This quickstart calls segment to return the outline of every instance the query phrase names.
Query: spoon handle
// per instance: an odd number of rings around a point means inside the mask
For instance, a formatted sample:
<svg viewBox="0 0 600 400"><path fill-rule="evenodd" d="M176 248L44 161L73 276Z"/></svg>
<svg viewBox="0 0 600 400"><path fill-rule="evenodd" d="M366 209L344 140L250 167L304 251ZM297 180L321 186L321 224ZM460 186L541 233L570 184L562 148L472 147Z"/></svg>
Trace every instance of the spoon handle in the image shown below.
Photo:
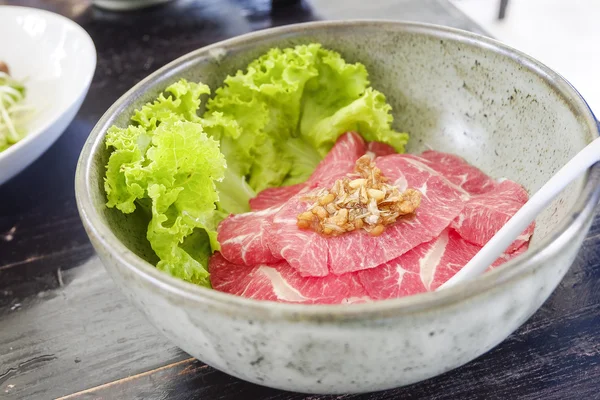
<svg viewBox="0 0 600 400"><path fill-rule="evenodd" d="M539 213L546 208L553 199L570 183L594 164L600 160L600 138L596 138L566 164L524 204L521 208L459 272L437 289L438 290L450 287L458 283L474 278L483 273L534 220Z"/></svg>

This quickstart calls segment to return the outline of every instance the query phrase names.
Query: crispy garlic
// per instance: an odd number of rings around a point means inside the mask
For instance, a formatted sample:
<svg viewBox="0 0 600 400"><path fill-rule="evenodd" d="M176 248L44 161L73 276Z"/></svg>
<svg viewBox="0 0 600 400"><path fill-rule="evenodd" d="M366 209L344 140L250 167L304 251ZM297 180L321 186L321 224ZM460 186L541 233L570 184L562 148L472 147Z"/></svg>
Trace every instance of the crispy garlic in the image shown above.
<svg viewBox="0 0 600 400"><path fill-rule="evenodd" d="M386 183L387 179L375 165L371 158L366 155L357 160L354 174L335 181L331 188L320 188L303 198L313 202L306 211L297 216L297 226L302 229L311 229L322 234L334 236L360 229L367 231L373 236L377 236L384 232L386 226L392 224L401 216L414 213L421 203L421 194L418 190L409 188L402 193L397 187Z"/></svg>

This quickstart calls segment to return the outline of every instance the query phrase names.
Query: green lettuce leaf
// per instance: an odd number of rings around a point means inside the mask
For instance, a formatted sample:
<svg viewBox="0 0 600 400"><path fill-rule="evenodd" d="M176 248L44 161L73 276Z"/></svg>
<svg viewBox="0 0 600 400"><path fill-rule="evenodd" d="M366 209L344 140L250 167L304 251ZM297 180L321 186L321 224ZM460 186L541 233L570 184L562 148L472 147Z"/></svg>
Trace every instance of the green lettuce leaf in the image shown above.
<svg viewBox="0 0 600 400"><path fill-rule="evenodd" d="M391 145L399 152L403 152L409 135L392 130L391 107L387 104L383 94L369 87L368 74L363 65L346 63L338 53L324 49L318 44L308 44L285 49L274 48L248 65L246 70L227 77L222 87L216 90L215 97L209 100L203 118L209 119L216 114L237 124L238 129L219 136L229 167L235 170L234 179L243 178L253 192L258 192L269 187L292 184L304 181L309 177L318 163L327 153L340 135L350 130L358 131L366 140L384 142ZM235 210L248 211L247 207L239 202ZM225 187L230 178L226 178L222 183Z"/></svg>
<svg viewBox="0 0 600 400"><path fill-rule="evenodd" d="M113 149L108 162L105 180L108 207L115 207L125 213L132 213L138 206L147 211L150 219L147 236L152 248L159 258L158 268L187 281L205 286L210 286L207 262L210 254L220 248L216 234L217 225L227 214L221 210L217 210L218 194L215 184L224 179L226 168L226 161L220 150L219 142L204 131L204 122L195 112L200 106L200 96L208 92L208 87L181 80L167 89L168 97L162 95L155 101L146 105L136 112L132 120L138 123L125 128L111 127L106 135L106 146ZM216 124L214 120L205 125L214 131ZM226 123L220 130L229 129Z"/></svg>
<svg viewBox="0 0 600 400"><path fill-rule="evenodd" d="M160 122L173 117L182 120L186 120L192 122L199 122L200 118L197 114L200 104L200 96L204 94L210 94L210 90L208 86L201 83L193 83L183 79L171 85L165 90L167 96L163 93L159 94L158 98L153 102L145 105L139 110L135 111L134 115L131 120L147 130L154 130Z"/></svg>
<svg viewBox="0 0 600 400"><path fill-rule="evenodd" d="M218 196L214 182L224 179L225 160L219 149L219 143L205 134L201 124L186 121L166 120L158 126L153 137L152 146L146 154L150 163L146 168L149 178L148 194L152 201L152 216L147 236L153 249L160 259L157 267L185 280L202 285L209 286L206 260L213 250L218 250L219 246L216 237L216 229L218 221L215 217L216 204ZM197 228L204 231L210 239L210 244L197 260L179 245Z"/></svg>
<svg viewBox="0 0 600 400"><path fill-rule="evenodd" d="M284 186L296 184L306 181L307 177L311 175L316 167L323 157L319 153L316 148L312 146L309 142L301 138L292 138L287 140L283 146L283 152L291 156L293 166L287 174L282 184Z"/></svg>
<svg viewBox="0 0 600 400"><path fill-rule="evenodd" d="M312 144L319 154L323 157L327 154L339 136L339 132L355 131L360 133L363 138L368 141L377 141L387 143L400 153L405 151L404 147L409 138L408 134L395 132L390 126L393 120L390 105L386 103L385 95L369 87L360 97L347 105L337 109L332 109L333 113L329 116L319 119L303 132L302 137ZM315 106L322 114L323 105Z"/></svg>
<svg viewBox="0 0 600 400"><path fill-rule="evenodd" d="M139 172L145 159L145 154L151 139L144 128L133 126L124 129L113 126L108 130L105 141L106 146L113 149L108 162L104 185L108 200L106 205L110 208L115 207L124 213L131 213L136 209L135 201L144 197L147 185L144 175Z"/></svg>

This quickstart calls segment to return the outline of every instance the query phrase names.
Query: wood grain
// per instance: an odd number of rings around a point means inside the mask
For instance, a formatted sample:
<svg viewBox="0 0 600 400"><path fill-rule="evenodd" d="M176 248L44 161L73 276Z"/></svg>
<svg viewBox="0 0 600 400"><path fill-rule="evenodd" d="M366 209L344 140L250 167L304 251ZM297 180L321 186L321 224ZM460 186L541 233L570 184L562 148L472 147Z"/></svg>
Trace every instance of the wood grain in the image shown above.
<svg viewBox="0 0 600 400"><path fill-rule="evenodd" d="M8 385L14 385L8 392L15 398L53 398L163 366L190 357L171 344L149 325L145 319L115 287L98 259L94 257L83 265L61 272L62 287L57 274L42 281L42 285L48 288L22 298L20 285L14 285L7 305L0 308L0 394L8 389Z"/></svg>
<svg viewBox="0 0 600 400"><path fill-rule="evenodd" d="M600 361L600 223L597 219L574 265L552 297L523 327L492 351L469 364L433 379L405 388L363 395L319 396L282 392L244 382L197 362L165 340L118 291L93 252L77 214L73 186L75 166L83 143L98 118L122 93L152 71L183 54L213 42L256 29L319 18L392 18L427 21L482 32L479 28L444 0L313 0L307 3L285 2L273 13L268 0L182 1L133 13L112 13L95 8L82 0L38 0L10 1L0 0L0 4L18 4L48 9L72 18L92 35L98 52L98 67L88 95L78 115L60 139L40 159L13 180L0 187L0 399L44 399L65 397L71 399L308 399L526 399L599 399Z"/></svg>

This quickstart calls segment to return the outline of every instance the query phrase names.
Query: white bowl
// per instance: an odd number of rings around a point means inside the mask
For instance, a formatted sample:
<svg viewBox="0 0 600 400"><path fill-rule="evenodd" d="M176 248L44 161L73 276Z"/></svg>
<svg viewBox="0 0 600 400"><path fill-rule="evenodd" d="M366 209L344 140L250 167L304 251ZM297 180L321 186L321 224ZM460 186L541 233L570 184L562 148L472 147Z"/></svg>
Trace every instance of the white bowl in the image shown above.
<svg viewBox="0 0 600 400"><path fill-rule="evenodd" d="M144 8L173 1L174 0L92 0L93 4L98 7L113 11L127 11Z"/></svg>
<svg viewBox="0 0 600 400"><path fill-rule="evenodd" d="M50 12L31 8L7 6L0 6L0 59L8 64L12 76L18 79L26 79L26 103L34 107L34 115L27 125L27 136L19 142L0 153L0 185L14 176L38 158L63 132L77 113L87 92L95 70L96 62L96 51L92 40L85 30L71 20Z"/></svg>

